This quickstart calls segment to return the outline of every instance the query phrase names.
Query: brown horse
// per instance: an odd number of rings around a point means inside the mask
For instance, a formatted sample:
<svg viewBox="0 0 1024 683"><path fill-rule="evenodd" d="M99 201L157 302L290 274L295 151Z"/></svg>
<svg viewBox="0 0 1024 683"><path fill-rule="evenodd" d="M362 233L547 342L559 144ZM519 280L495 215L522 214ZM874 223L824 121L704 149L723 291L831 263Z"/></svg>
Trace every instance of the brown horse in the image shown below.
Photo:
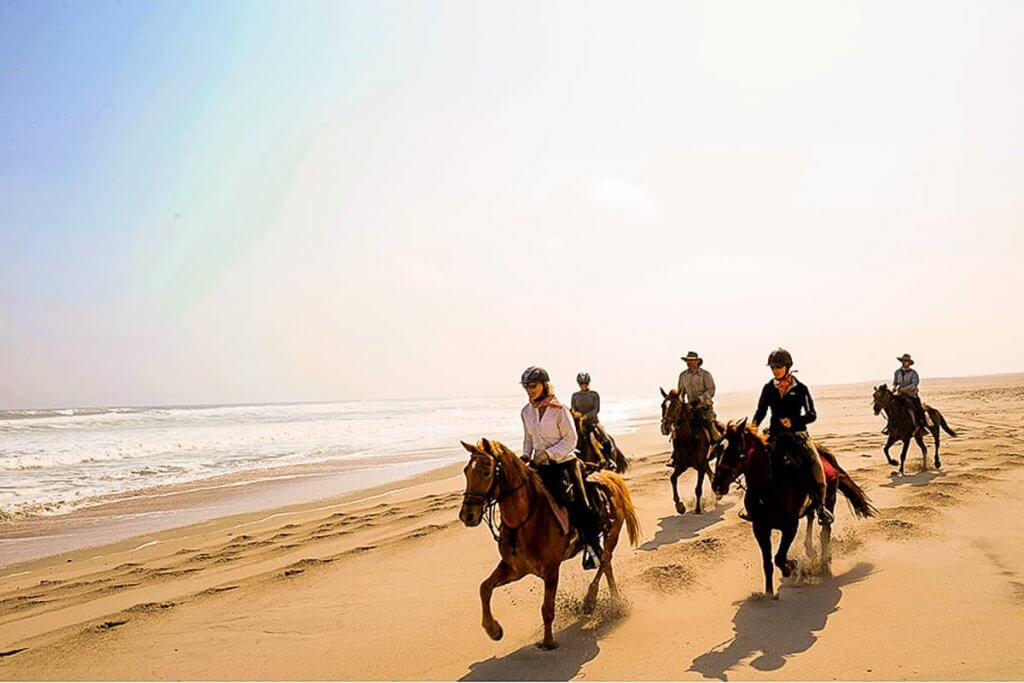
<svg viewBox="0 0 1024 683"><path fill-rule="evenodd" d="M577 446L578 456L583 462L594 465L597 469L609 469L623 475L630 465L624 454L618 447L613 438L598 425L589 426L585 424L581 416L574 411L573 415L577 433L579 437ZM599 428L607 439L607 444L603 443L598 434Z"/></svg>
<svg viewBox="0 0 1024 683"><path fill-rule="evenodd" d="M661 388L663 399L661 406L662 417L661 424L662 434L670 436L673 448L671 463L673 471L670 477L675 507L679 514L684 514L686 510L685 504L681 501L676 484L681 474L691 467L697 470L695 514L701 514L701 502L705 475L712 476L709 460L714 456L709 453L711 441L706 429L694 424L692 408L681 399L679 394L675 389L667 393ZM719 430L724 430L724 426L718 423Z"/></svg>
<svg viewBox="0 0 1024 683"><path fill-rule="evenodd" d="M927 448L924 439L925 430L917 422L913 409L903 400L894 394L887 385L883 384L874 389L873 398L874 415L878 415L884 410L886 414L888 439L882 450L888 463L894 466L898 463L890 457L889 450L896 441L902 441L902 448L899 463L899 472L901 476L905 474L904 469L905 461L911 438L916 441L922 453L924 471L928 469ZM932 434L935 446L934 467L940 470L941 464L939 456L940 442L940 428L953 437L958 436L949 426L938 409L926 405L925 410L931 423L927 429Z"/></svg>
<svg viewBox="0 0 1024 683"><path fill-rule="evenodd" d="M544 637L538 647L549 650L557 647L551 632L561 563L577 554L584 547L580 535L573 530L565 534L539 476L511 451L499 442L483 439L475 446L461 442L471 456L464 470L467 483L459 518L467 527L476 527L497 505L500 510L500 527L496 534L501 559L492 573L480 586L484 630L494 641L503 638L503 629L491 613L490 600L494 589L532 574L544 580L545 592L542 610ZM604 471L588 475L600 502L598 507L605 536L601 565L589 587L583 605L589 613L595 606L601 577L605 576L613 597L619 597L611 561L624 524L627 529L630 542L636 546L642 533L626 482L616 473Z"/></svg>
<svg viewBox="0 0 1024 683"><path fill-rule="evenodd" d="M725 495L733 482L743 475L746 481L745 505L762 555L766 594L775 598L772 556L772 530L781 530L782 536L773 564L779 567L783 577L789 577L796 568L797 562L788 558L788 551L797 533L801 515L807 517L807 535L804 544L810 559L815 555L811 535L814 510L809 507L808 476L797 467L772 454L765 438L745 419L738 423L729 423L726 428L726 445L720 454L712 486L717 495ZM837 488L848 499L857 518L874 516L877 512L864 492L838 464L833 454L821 444L816 444L826 472L826 498L823 504L834 512ZM829 574L831 525L823 525L821 531L822 562ZM784 440L779 446L786 448Z"/></svg>

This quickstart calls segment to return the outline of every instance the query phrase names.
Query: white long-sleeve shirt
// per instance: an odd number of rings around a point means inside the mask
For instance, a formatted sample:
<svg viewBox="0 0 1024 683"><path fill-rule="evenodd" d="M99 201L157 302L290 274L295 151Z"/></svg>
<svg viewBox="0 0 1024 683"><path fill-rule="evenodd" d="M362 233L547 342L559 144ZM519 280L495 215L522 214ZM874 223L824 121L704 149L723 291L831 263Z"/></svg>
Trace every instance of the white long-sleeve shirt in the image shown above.
<svg viewBox="0 0 1024 683"><path fill-rule="evenodd" d="M528 403L521 412L524 429L523 455L540 464L569 462L575 457L574 452L577 442L577 436L569 409L563 406L546 408L542 420L537 408Z"/></svg>

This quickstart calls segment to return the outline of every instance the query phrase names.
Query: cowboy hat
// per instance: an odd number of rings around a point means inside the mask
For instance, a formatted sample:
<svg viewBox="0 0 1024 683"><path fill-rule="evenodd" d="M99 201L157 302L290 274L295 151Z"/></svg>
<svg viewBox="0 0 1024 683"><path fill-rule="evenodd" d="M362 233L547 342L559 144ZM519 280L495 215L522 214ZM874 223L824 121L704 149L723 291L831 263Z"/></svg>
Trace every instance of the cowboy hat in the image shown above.
<svg viewBox="0 0 1024 683"><path fill-rule="evenodd" d="M908 361L913 366L914 362L910 355L906 353L896 359L901 362L906 361Z"/></svg>
<svg viewBox="0 0 1024 683"><path fill-rule="evenodd" d="M684 356L680 357L683 361L690 360L697 360L699 365L702 365L703 361L695 351L690 351Z"/></svg>

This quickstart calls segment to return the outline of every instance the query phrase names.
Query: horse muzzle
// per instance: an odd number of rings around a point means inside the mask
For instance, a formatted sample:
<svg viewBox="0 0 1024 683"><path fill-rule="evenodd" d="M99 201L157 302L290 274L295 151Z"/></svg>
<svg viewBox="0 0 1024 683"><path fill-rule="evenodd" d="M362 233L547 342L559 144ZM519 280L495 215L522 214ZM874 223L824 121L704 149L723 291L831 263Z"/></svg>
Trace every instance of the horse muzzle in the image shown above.
<svg viewBox="0 0 1024 683"><path fill-rule="evenodd" d="M473 527L477 526L481 523L483 516L482 506L463 503L459 513L459 518L466 527Z"/></svg>

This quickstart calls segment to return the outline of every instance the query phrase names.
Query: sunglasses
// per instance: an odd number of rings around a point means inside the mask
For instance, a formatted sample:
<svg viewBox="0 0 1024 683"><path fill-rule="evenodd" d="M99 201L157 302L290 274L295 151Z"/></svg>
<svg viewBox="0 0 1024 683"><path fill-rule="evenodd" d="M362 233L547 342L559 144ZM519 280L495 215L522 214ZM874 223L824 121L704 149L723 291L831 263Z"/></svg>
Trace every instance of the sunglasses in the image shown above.
<svg viewBox="0 0 1024 683"><path fill-rule="evenodd" d="M531 382L523 385L527 390L531 390L541 385L540 384L539 382Z"/></svg>

